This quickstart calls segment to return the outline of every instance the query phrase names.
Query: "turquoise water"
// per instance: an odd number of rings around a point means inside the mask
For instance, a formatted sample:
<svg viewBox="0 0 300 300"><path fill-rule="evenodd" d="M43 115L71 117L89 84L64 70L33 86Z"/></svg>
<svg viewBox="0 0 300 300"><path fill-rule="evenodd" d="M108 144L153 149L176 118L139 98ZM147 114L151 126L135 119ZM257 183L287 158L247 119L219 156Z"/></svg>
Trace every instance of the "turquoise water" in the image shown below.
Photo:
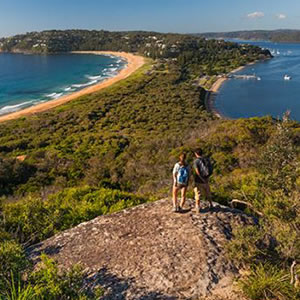
<svg viewBox="0 0 300 300"><path fill-rule="evenodd" d="M282 116L287 110L291 110L291 118L300 121L300 44L294 44L274 43L265 41L259 42L251 42L247 41L246 43L257 45L263 48L269 49L274 56L273 59L248 66L235 74L255 75L261 78L260 81L253 79L230 79L225 82L220 89L215 102L215 107L222 115L232 118L250 117L270 115L276 118ZM291 76L292 80L284 80L285 75ZM245 43L245 41L237 41L240 43Z"/></svg>
<svg viewBox="0 0 300 300"><path fill-rule="evenodd" d="M0 53L0 115L2 115L35 105L42 102L49 101L74 92L102 81L117 74L126 65L126 61L118 57L113 56L76 54L38 55L10 54L5 53Z"/></svg>

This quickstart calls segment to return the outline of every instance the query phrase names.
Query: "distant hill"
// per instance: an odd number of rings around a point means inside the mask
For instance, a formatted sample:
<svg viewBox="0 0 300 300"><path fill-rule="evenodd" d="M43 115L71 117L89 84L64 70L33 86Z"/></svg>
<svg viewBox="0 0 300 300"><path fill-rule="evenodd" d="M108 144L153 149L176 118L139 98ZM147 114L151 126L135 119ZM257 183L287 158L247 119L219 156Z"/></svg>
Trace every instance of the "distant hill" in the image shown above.
<svg viewBox="0 0 300 300"><path fill-rule="evenodd" d="M137 31L130 31L114 32L99 30L78 30L50 30L39 32L31 32L0 39L0 52L43 53L43 54L76 51L92 50L103 51L107 50L112 51L117 51L134 52L152 58L176 58L184 53L190 56L184 59L189 62L190 57L201 56L202 60L207 58L210 54L223 56L234 51L243 52L242 55L246 54L251 61L253 54L270 55L257 47L250 46L245 49L233 43L226 43L207 41L202 36L194 36L186 34L166 34L153 32ZM193 55L196 51L198 55Z"/></svg>
<svg viewBox="0 0 300 300"><path fill-rule="evenodd" d="M236 38L248 40L269 40L275 42L300 42L300 30L279 29L281 30L274 30L270 31L266 30L239 31L227 32L214 32L198 34L196 35L201 37L210 38Z"/></svg>

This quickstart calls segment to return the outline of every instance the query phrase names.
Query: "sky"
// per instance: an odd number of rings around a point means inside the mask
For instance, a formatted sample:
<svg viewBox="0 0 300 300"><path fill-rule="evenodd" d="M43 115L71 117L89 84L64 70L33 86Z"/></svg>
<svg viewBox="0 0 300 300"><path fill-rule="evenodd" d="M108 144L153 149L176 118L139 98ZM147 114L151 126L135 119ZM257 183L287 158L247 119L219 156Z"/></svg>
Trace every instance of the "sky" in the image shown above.
<svg viewBox="0 0 300 300"><path fill-rule="evenodd" d="M20 33L50 29L68 29L143 30L163 32L194 33L224 31L263 29L300 29L300 0L294 0L84 0L0 0L0 38Z"/></svg>

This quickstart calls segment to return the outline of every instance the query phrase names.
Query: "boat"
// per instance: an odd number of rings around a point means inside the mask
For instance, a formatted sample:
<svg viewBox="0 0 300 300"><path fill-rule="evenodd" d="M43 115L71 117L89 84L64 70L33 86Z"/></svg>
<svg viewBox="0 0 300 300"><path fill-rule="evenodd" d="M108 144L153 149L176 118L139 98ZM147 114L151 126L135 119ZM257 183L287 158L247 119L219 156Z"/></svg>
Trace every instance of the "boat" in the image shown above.
<svg viewBox="0 0 300 300"><path fill-rule="evenodd" d="M261 77L258 76L257 79L259 82L261 79Z"/></svg>
<svg viewBox="0 0 300 300"><path fill-rule="evenodd" d="M293 77L289 76L287 74L284 76L284 80L291 80L292 78Z"/></svg>

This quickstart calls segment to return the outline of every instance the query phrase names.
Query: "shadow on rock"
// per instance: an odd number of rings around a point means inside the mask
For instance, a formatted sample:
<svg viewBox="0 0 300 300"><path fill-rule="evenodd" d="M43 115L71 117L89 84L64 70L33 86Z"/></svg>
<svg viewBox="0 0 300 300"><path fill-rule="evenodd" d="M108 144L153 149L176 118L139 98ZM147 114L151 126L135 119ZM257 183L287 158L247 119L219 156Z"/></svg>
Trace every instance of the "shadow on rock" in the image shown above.
<svg viewBox="0 0 300 300"><path fill-rule="evenodd" d="M43 253L50 256L55 255L59 253L62 247L60 246L54 245L56 246L50 245L40 250L40 246L43 244L41 243L39 244L38 244L28 248L26 251L30 258L35 264L39 262L40 262L40 257L42 253Z"/></svg>
<svg viewBox="0 0 300 300"><path fill-rule="evenodd" d="M89 286L91 287L100 285L104 290L105 294L99 299L104 300L124 300L128 299L135 300L176 300L177 298L173 296L164 295L164 294L158 291L148 291L142 288L136 288L133 283L135 282L133 278L120 278L115 275L110 273L106 268L102 268L102 269L92 276L86 279Z"/></svg>

